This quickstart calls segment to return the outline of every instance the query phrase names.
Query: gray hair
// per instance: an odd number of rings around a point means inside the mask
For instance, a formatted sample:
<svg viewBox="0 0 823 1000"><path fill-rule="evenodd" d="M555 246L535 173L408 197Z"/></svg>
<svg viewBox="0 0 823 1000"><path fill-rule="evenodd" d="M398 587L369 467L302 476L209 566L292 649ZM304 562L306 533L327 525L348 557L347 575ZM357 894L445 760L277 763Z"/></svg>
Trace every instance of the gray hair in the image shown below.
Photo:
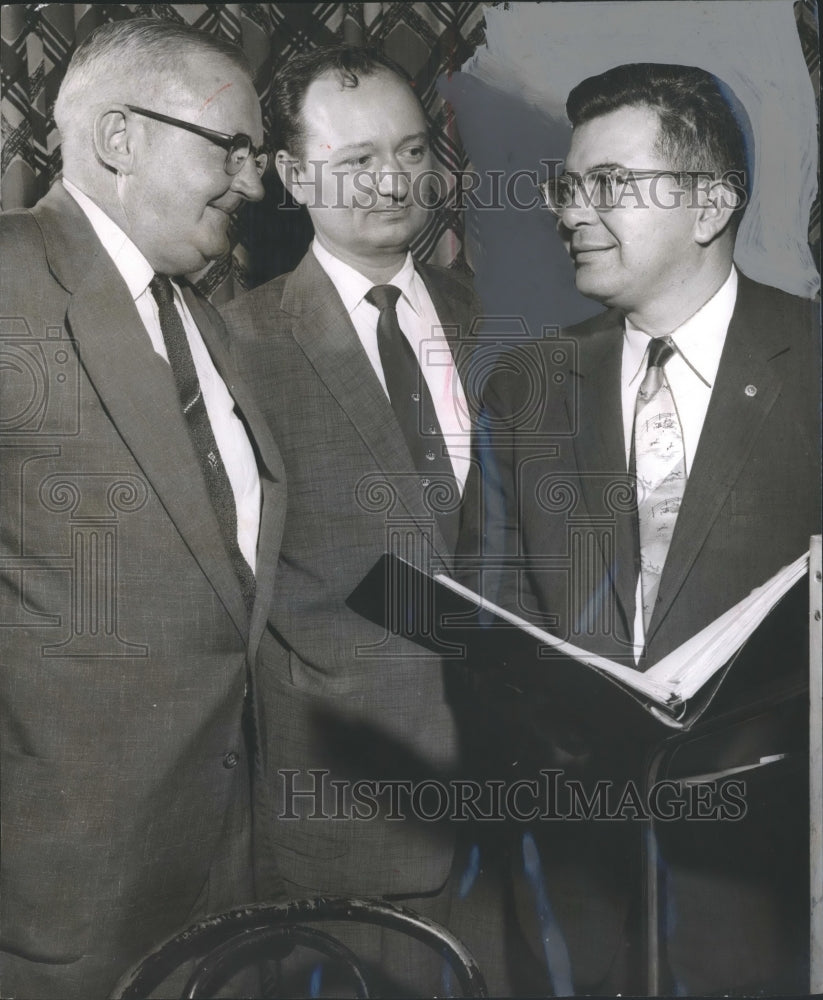
<svg viewBox="0 0 823 1000"><path fill-rule="evenodd" d="M181 61L188 55L206 53L226 59L251 78L251 69L242 51L225 40L185 24L152 18L132 18L108 23L99 27L77 47L71 59L54 105L54 117L64 145L91 137L91 125L97 106L107 100L127 102L144 99L166 89L179 88L181 83Z"/></svg>

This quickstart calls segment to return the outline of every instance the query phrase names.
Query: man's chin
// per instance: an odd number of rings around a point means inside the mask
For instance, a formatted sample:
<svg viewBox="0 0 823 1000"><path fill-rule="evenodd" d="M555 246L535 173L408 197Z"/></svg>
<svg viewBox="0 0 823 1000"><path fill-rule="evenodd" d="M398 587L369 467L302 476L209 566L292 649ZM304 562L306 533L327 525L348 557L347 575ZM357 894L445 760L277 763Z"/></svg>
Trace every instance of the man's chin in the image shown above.
<svg viewBox="0 0 823 1000"><path fill-rule="evenodd" d="M389 219L384 222L379 222L376 228L372 230L372 244L377 248L389 251L407 250L412 241L424 230L426 219L421 220L407 215L402 219Z"/></svg>
<svg viewBox="0 0 823 1000"><path fill-rule="evenodd" d="M227 237L221 241L212 242L206 247L193 251L190 262L191 266L185 271L186 277L195 281L207 271L217 259L225 255L230 250L230 244Z"/></svg>
<svg viewBox="0 0 823 1000"><path fill-rule="evenodd" d="M617 291L613 286L614 280L609 281L609 276L603 273L603 270L592 263L575 263L575 284L578 291L587 297L599 302L604 302Z"/></svg>

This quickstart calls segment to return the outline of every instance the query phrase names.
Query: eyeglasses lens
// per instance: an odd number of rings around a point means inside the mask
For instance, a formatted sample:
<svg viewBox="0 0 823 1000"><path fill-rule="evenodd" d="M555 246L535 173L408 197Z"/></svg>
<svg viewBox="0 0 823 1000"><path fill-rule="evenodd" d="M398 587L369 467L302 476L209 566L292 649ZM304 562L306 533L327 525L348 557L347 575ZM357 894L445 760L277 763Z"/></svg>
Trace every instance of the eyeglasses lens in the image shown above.
<svg viewBox="0 0 823 1000"><path fill-rule="evenodd" d="M582 176L576 175L562 174L543 183L542 188L545 200L550 210L559 216L567 208L591 206L597 209L607 209L615 207L618 200L618 191L621 186L622 178L616 176L610 171L594 170Z"/></svg>
<svg viewBox="0 0 823 1000"><path fill-rule="evenodd" d="M237 174L243 167L253 150L250 137L240 134L235 137L226 159L225 170L231 175ZM268 154L264 152L255 152L254 157L255 168L260 176L265 172L268 162Z"/></svg>

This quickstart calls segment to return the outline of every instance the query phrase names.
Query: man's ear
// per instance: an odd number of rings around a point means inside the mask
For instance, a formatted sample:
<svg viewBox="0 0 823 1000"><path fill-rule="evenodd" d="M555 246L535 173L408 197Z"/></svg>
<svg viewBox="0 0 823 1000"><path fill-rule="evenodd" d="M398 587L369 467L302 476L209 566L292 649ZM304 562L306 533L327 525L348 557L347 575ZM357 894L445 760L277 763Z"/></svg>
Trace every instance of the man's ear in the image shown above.
<svg viewBox="0 0 823 1000"><path fill-rule="evenodd" d="M93 132L93 139L96 152L101 161L118 173L127 174L132 172L134 156L134 136L131 128L128 111L125 107L116 105L99 112L94 121Z"/></svg>
<svg viewBox="0 0 823 1000"><path fill-rule="evenodd" d="M285 188L297 203L303 205L307 204L309 199L309 190L304 186L305 176L299 160L286 150L282 149L275 154L275 164L277 172Z"/></svg>
<svg viewBox="0 0 823 1000"><path fill-rule="evenodd" d="M726 230L736 209L742 202L742 192L724 178L706 182L702 179L698 180L696 217L695 222L695 240L702 245L708 245Z"/></svg>

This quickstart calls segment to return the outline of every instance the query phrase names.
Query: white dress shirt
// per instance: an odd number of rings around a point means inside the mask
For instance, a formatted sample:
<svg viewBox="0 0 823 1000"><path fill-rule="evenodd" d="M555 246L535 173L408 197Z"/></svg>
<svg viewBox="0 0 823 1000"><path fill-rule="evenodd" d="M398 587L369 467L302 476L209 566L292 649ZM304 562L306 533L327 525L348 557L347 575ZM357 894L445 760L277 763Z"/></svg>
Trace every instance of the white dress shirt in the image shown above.
<svg viewBox="0 0 823 1000"><path fill-rule="evenodd" d="M462 494L470 465L470 443L465 393L440 321L424 282L415 269L410 252L399 271L389 282L402 292L397 304L398 321L401 329L415 352L431 395L456 480ZM365 352L388 398L388 392L379 353L377 335L378 309L365 300L365 295L375 285L372 281L325 249L315 239L312 244L313 253L335 287L346 309Z"/></svg>
<svg viewBox="0 0 823 1000"><path fill-rule="evenodd" d="M738 278L736 269L732 266L729 276L717 292L692 316L670 334L676 352L665 365L665 373L675 404L683 436L687 477L691 470L708 408L737 294ZM621 383L624 437L627 470L630 460L637 392L645 373L651 338L626 320L623 343ZM635 663L640 659L645 642L640 579L638 579L634 628L634 647Z"/></svg>
<svg viewBox="0 0 823 1000"><path fill-rule="evenodd" d="M212 430L232 488L236 505L238 545L250 568L255 569L261 505L261 489L254 453L243 423L235 412L233 399L224 382L218 373L176 282L171 280L175 304L184 326ZM126 284L156 353L168 361L166 349L160 325L158 306L149 288L154 272L150 264L132 241L109 216L72 182L64 177L63 185L83 211Z"/></svg>

